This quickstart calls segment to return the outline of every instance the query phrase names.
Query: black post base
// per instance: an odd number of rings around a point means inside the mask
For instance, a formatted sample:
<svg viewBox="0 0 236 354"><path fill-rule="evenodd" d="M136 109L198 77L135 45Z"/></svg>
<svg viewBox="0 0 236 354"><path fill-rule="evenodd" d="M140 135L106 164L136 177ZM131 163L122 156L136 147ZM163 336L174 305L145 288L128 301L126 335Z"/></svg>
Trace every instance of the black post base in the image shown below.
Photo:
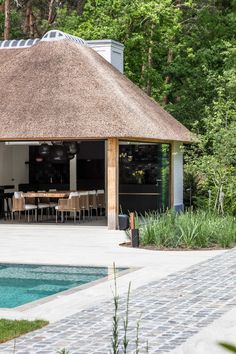
<svg viewBox="0 0 236 354"><path fill-rule="evenodd" d="M131 243L132 247L137 248L139 247L139 230L137 229L132 229L131 232Z"/></svg>

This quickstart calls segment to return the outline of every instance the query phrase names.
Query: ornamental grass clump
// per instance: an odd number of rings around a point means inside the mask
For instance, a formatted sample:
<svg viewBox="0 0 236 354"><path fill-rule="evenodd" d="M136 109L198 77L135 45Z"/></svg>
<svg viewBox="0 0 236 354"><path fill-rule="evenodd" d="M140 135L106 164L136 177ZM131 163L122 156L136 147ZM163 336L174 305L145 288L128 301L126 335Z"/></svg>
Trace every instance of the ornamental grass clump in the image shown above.
<svg viewBox="0 0 236 354"><path fill-rule="evenodd" d="M192 213L188 214L182 213L180 215L176 216L176 227L174 231L175 233L176 245L182 247L188 248L192 248L196 246L197 245L202 246L201 242L199 242L199 239L201 223L199 219Z"/></svg>
<svg viewBox="0 0 236 354"><path fill-rule="evenodd" d="M141 243L145 246L150 245L154 245L160 248L200 248L219 247L226 248L232 246L236 241L236 223L235 218L229 215L223 216L213 212L199 210L195 212L191 211L180 213L171 210L162 214L158 213L148 213L143 216L140 226Z"/></svg>
<svg viewBox="0 0 236 354"><path fill-rule="evenodd" d="M171 246L174 241L171 239L174 233L175 223L175 214L172 210L164 214L160 214L156 212L154 213L146 213L142 219L142 223L140 223L141 236L142 244L145 245L154 244L157 246L162 246L166 247Z"/></svg>

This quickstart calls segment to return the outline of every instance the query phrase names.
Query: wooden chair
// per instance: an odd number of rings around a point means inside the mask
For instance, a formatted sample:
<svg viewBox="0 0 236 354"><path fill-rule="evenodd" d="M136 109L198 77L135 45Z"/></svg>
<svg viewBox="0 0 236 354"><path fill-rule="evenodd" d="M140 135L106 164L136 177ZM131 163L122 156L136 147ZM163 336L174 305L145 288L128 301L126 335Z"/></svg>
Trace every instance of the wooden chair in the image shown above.
<svg viewBox="0 0 236 354"><path fill-rule="evenodd" d="M68 198L66 199L60 199L58 200L58 204L55 208L56 212L56 224L58 220L58 213L61 213L62 221L64 220L64 213L68 213L69 212L73 213L74 217L74 224L76 221L77 212L79 215L79 222L80 220L81 209L80 202L80 197L78 192L71 192Z"/></svg>
<svg viewBox="0 0 236 354"><path fill-rule="evenodd" d="M35 213L35 221L37 221L37 206L33 204L27 204L25 203L25 199L22 192L15 192L13 196L12 203L12 221L14 218L14 213L17 212L19 213L19 221L20 219L22 210L24 213L25 211L25 217L27 212L28 218L28 223L30 220L30 211L34 211Z"/></svg>
<svg viewBox="0 0 236 354"><path fill-rule="evenodd" d="M97 198L97 194L96 190L93 190L88 192L89 194L89 203L90 215L92 219L92 213L94 209L96 213L96 217L97 219L98 213Z"/></svg>
<svg viewBox="0 0 236 354"><path fill-rule="evenodd" d="M99 215L101 215L101 212L104 208L105 210L105 195L104 190L97 190L97 207L99 210Z"/></svg>
<svg viewBox="0 0 236 354"><path fill-rule="evenodd" d="M4 192L3 197L3 206L2 204L3 210L2 209L4 218L8 219L9 218L11 219L12 200L13 194L12 192Z"/></svg>
<svg viewBox="0 0 236 354"><path fill-rule="evenodd" d="M50 214L53 215L55 214L55 208L58 204L58 200L55 198L51 199L53 198L48 198L48 202L49 206ZM58 190L56 189L49 189L48 192L55 192Z"/></svg>
<svg viewBox="0 0 236 354"><path fill-rule="evenodd" d="M81 211L83 211L83 220L85 220L85 213L87 210L88 216L88 218L90 213L89 200L89 192L87 191L85 192L81 192L79 193L80 199L80 203Z"/></svg>
<svg viewBox="0 0 236 354"><path fill-rule="evenodd" d="M38 198L38 209L40 210L41 220L43 219L43 211L46 210L48 218L49 216L50 201L49 198ZM41 190L39 191L37 192L46 192Z"/></svg>

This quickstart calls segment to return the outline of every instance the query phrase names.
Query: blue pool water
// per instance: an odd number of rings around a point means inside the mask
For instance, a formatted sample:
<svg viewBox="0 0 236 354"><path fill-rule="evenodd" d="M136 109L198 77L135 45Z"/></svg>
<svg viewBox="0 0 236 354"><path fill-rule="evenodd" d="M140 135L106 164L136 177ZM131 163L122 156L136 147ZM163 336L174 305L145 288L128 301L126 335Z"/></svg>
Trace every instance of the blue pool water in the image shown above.
<svg viewBox="0 0 236 354"><path fill-rule="evenodd" d="M85 284L107 276L108 274L108 267L85 267L63 266L32 265L10 264L0 264L0 308L13 308L41 298Z"/></svg>

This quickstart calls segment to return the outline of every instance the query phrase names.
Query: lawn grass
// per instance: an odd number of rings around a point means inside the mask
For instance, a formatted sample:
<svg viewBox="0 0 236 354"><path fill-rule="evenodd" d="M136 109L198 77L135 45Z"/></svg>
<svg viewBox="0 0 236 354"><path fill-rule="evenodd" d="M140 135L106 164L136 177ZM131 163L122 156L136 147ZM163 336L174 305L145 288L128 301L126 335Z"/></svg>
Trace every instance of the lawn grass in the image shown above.
<svg viewBox="0 0 236 354"><path fill-rule="evenodd" d="M48 324L48 322L43 320L28 321L26 320L14 320L0 319L0 343L2 343L20 336L27 333L43 327Z"/></svg>

